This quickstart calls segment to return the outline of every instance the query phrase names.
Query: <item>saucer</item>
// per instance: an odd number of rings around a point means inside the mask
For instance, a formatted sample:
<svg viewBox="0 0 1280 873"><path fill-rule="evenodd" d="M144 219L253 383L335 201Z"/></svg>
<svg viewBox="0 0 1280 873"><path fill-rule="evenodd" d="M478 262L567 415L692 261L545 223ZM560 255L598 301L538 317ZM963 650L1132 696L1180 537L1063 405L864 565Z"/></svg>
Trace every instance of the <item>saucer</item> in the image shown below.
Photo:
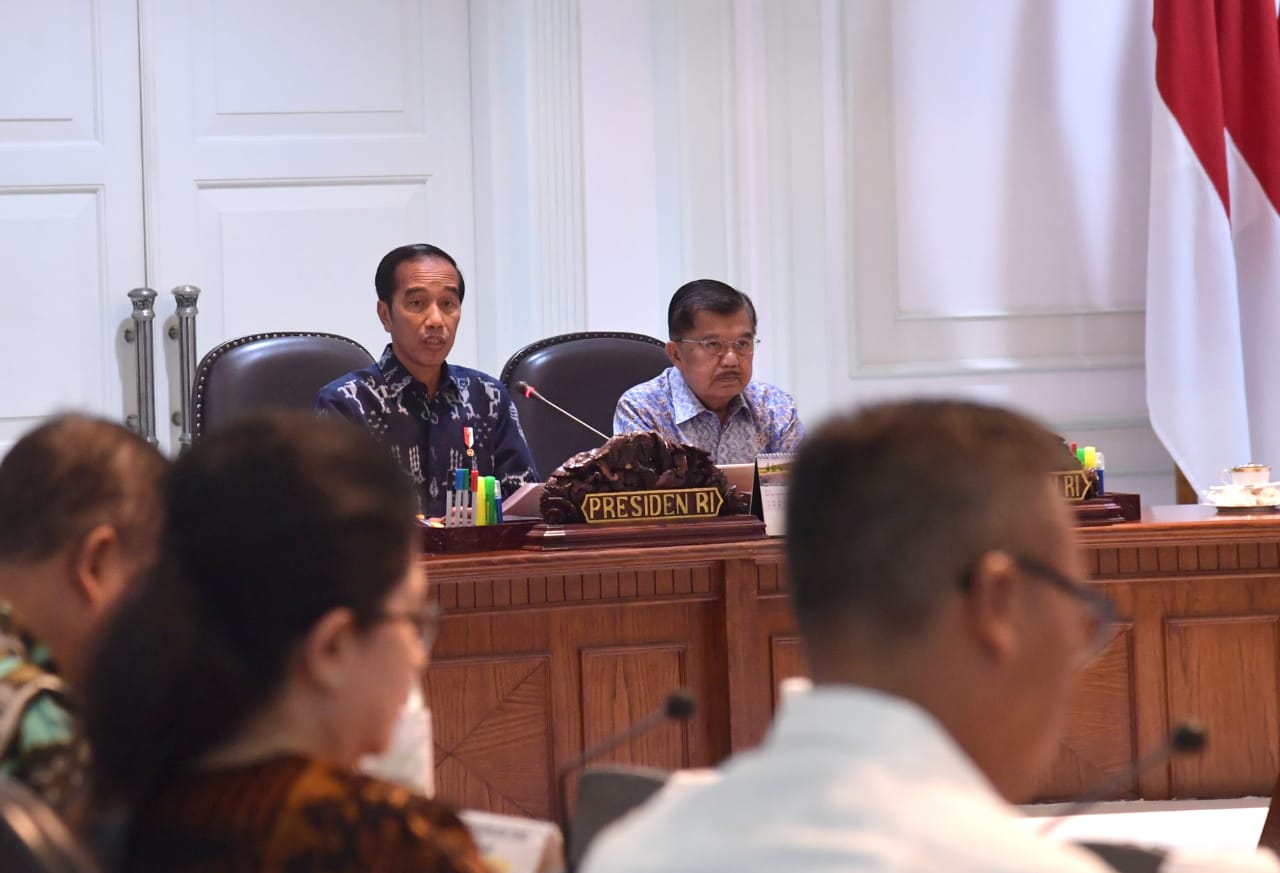
<svg viewBox="0 0 1280 873"><path fill-rule="evenodd" d="M1280 483L1269 483L1264 485L1224 485L1207 487L1202 493L1206 504L1214 507L1220 512L1249 512L1274 510L1280 507Z"/></svg>

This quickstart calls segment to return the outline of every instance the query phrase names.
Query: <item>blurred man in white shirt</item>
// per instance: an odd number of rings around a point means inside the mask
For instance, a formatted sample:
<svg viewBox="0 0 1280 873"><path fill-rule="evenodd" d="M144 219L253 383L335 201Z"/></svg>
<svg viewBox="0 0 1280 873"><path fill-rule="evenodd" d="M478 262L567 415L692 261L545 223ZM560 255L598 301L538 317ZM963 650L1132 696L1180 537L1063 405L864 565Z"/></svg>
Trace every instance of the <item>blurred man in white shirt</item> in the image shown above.
<svg viewBox="0 0 1280 873"><path fill-rule="evenodd" d="M679 873L697 871L1014 871L1101 873L1111 868L1083 849L1054 842L1019 824L1013 803L1028 799L1061 734L1073 675L1110 639L1109 605L1083 579L1082 559L1067 506L1054 490L1049 473L1062 467L1064 452L1060 440L1028 418L996 408L963 402L917 401L877 406L825 424L802 445L790 476L787 522L790 592L811 668L813 690L789 697L762 746L729 760L708 784L672 786L602 836L586 857L588 873Z"/></svg>

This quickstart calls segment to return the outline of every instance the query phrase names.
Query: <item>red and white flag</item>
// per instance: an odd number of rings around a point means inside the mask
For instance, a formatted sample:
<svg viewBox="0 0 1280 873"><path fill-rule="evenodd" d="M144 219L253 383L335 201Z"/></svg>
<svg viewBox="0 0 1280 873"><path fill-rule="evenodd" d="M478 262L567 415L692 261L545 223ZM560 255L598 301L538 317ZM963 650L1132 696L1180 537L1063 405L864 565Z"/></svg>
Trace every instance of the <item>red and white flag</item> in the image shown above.
<svg viewBox="0 0 1280 873"><path fill-rule="evenodd" d="M1280 31L1275 0L1154 0L1156 98L1153 107L1146 338L1147 399L1153 428L1179 466L1198 490L1217 483L1223 466L1255 462L1280 466L1280 203Z"/></svg>

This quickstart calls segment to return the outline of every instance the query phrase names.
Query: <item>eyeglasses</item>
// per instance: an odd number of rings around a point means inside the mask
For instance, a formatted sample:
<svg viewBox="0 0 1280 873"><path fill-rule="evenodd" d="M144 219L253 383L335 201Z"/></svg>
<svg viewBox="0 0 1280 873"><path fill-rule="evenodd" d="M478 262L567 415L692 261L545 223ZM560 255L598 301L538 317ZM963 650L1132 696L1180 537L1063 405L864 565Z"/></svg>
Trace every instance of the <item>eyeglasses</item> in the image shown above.
<svg viewBox="0 0 1280 873"><path fill-rule="evenodd" d="M437 636L440 622L440 609L438 604L434 602L429 602L416 609L397 611L385 611L376 618L377 622L407 622L413 627L419 636L424 649L430 650Z"/></svg>
<svg viewBox="0 0 1280 873"><path fill-rule="evenodd" d="M1103 650L1115 636L1115 610L1111 601L1093 588L1036 559L1012 552L1011 557L1016 566L1032 578L1042 581L1083 602L1091 611L1094 630L1087 656L1089 661ZM972 573L965 573L960 586L965 590L972 588Z"/></svg>
<svg viewBox="0 0 1280 873"><path fill-rule="evenodd" d="M738 358L746 358L754 355L756 346L762 341L758 338L744 337L731 341L713 337L708 337L701 339L676 339L675 342L698 345L707 355L722 359L731 349Z"/></svg>

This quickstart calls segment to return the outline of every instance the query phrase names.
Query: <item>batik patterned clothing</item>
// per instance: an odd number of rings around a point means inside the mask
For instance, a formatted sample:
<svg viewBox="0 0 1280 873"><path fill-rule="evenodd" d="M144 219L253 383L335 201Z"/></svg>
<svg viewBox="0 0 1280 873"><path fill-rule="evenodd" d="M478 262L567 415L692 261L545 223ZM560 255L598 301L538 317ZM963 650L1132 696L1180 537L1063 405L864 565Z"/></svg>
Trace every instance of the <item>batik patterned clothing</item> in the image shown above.
<svg viewBox="0 0 1280 873"><path fill-rule="evenodd" d="M348 374L324 387L317 395L316 408L322 414L337 415L365 425L379 441L388 446L418 488L420 512L434 517L443 515L454 468L469 466L462 428L473 428L474 468L483 476L495 476L504 495L510 495L522 484L538 481L537 471L521 430L515 405L505 388L495 379L479 371L445 363L445 373L435 397L428 397L426 386L411 375L388 346L377 364Z"/></svg>
<svg viewBox="0 0 1280 873"><path fill-rule="evenodd" d="M88 768L88 747L80 733L67 691L46 648L22 628L7 604L0 604L0 772L23 783L57 811L67 814L83 800Z"/></svg>
<svg viewBox="0 0 1280 873"><path fill-rule="evenodd" d="M728 417L722 426L718 415L705 407L689 387L676 367L671 367L653 379L629 389L618 401L613 422L614 435L643 431L655 431L674 441L704 449L718 464L751 463L759 454L795 452L805 435L792 396L774 386L752 381L730 404Z"/></svg>
<svg viewBox="0 0 1280 873"><path fill-rule="evenodd" d="M178 776L139 809L129 832L122 869L135 873L453 873L487 873L469 832L451 808L395 785L298 756L283 756L243 766L188 772Z"/></svg>

